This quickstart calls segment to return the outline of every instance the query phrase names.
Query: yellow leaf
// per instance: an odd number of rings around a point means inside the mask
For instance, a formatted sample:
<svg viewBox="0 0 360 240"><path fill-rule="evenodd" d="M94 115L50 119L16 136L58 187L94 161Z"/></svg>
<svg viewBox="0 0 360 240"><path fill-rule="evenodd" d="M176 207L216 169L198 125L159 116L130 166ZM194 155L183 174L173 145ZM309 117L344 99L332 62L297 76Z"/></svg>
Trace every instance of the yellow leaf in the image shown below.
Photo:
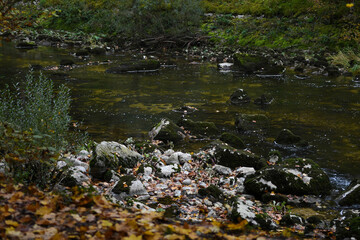
<svg viewBox="0 0 360 240"><path fill-rule="evenodd" d="M101 223L102 227L112 227L113 225L113 223L107 220L102 220Z"/></svg>
<svg viewBox="0 0 360 240"><path fill-rule="evenodd" d="M7 237L14 238L19 238L24 235L19 231L14 230L14 228L12 227L8 228L7 227L5 233Z"/></svg>
<svg viewBox="0 0 360 240"><path fill-rule="evenodd" d="M5 220L5 224L10 226L17 227L19 224L16 222L12 220Z"/></svg>
<svg viewBox="0 0 360 240"><path fill-rule="evenodd" d="M45 206L42 207L38 208L40 209L37 209L35 214L37 215L41 215L42 216L48 214L52 212L52 209Z"/></svg>
<svg viewBox="0 0 360 240"><path fill-rule="evenodd" d="M354 6L354 3L350 3L346 4L346 7L351 8Z"/></svg>
<svg viewBox="0 0 360 240"><path fill-rule="evenodd" d="M137 236L135 235L131 235L131 236L123 238L125 240L142 240L142 235Z"/></svg>

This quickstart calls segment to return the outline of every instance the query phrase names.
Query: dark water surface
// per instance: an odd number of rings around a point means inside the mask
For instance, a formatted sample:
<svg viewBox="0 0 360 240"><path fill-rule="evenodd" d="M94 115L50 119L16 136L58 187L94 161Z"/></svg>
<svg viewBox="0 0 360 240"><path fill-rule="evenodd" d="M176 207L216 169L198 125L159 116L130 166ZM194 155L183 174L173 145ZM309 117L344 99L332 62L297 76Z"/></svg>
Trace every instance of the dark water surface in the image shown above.
<svg viewBox="0 0 360 240"><path fill-rule="evenodd" d="M69 54L69 50L43 47L26 51L15 49L14 44L2 41L0 47L0 86L13 81L20 81L26 72L29 64L39 64L45 66L58 66L61 59L71 59L81 66L68 71L56 71L44 70L43 72L57 83L64 83L72 89L72 118L77 121L83 121L91 136L96 140L123 140L128 137L145 138L152 126L165 116L176 121L182 114L172 111L186 104L200 109L189 117L190 119L215 122L221 130L235 132L234 119L240 113L259 113L267 115L271 121L271 127L262 133L243 137L250 150L264 156L272 149L281 149L287 156L310 157L331 173L337 184L342 185L342 175L356 177L360 177L360 83L350 78L311 77L302 81L290 75L282 79L264 79L256 77L237 77L230 73L219 73L215 64L208 62L193 63L194 59L187 59L174 55L159 55L161 61L171 60L177 66L164 68L156 73L115 75L105 73L105 70L117 62L134 58L141 59L141 54L134 56L129 54L92 57L85 60L77 58ZM238 88L244 88L253 100L263 94L271 95L276 100L264 110L252 103L242 106L233 106L228 104L229 96ZM282 148L273 144L274 139L282 128L288 128L308 141L312 147L304 149ZM101 64L87 66L86 63L97 61ZM101 62L107 60L114 61L111 63Z"/></svg>

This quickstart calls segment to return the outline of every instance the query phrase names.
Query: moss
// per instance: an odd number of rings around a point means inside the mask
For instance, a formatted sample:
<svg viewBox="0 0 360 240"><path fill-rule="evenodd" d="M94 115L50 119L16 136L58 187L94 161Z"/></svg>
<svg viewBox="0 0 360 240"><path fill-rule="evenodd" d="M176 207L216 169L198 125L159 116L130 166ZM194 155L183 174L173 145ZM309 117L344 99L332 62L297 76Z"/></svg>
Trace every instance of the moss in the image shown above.
<svg viewBox="0 0 360 240"><path fill-rule="evenodd" d="M306 222L300 217L295 215L289 214L285 214L287 215L284 215L280 221L280 224L284 226L290 227L296 224L300 224Z"/></svg>
<svg viewBox="0 0 360 240"><path fill-rule="evenodd" d="M202 136L211 136L219 134L219 131L215 124L212 122L199 121L195 121L188 119L181 119L178 123L179 126L183 126L185 129L190 131L191 133L192 134Z"/></svg>
<svg viewBox="0 0 360 240"><path fill-rule="evenodd" d="M280 144L297 144L302 143L301 140L302 140L300 136L296 135L291 131L287 129L283 129L279 134L276 139L275 141Z"/></svg>
<svg viewBox="0 0 360 240"><path fill-rule="evenodd" d="M258 130L267 127L269 124L269 120L267 116L262 114L241 114L236 118L235 123L237 130L241 132L251 130Z"/></svg>
<svg viewBox="0 0 360 240"><path fill-rule="evenodd" d="M119 194L123 192L129 194L131 182L137 179L134 176L130 175L125 175L127 176L122 176L118 182L114 187L112 191L117 194Z"/></svg>
<svg viewBox="0 0 360 240"><path fill-rule="evenodd" d="M161 198L160 199L159 197L158 202L164 205L170 205L175 202L172 198L173 197L167 196Z"/></svg>
<svg viewBox="0 0 360 240"><path fill-rule="evenodd" d="M166 209L165 208L164 217L167 218L175 218L179 216L180 212L179 207L177 206L172 206L170 207Z"/></svg>
<svg viewBox="0 0 360 240"><path fill-rule="evenodd" d="M144 167L145 169L144 164L141 164L138 169L137 172L137 174L142 173L143 175L144 171Z"/></svg>
<svg viewBox="0 0 360 240"><path fill-rule="evenodd" d="M222 199L223 197L222 191L216 186L214 185L210 185L209 187L205 188L199 189L198 193L203 196L211 197L215 200L218 201Z"/></svg>
<svg viewBox="0 0 360 240"><path fill-rule="evenodd" d="M154 139L162 141L166 143L169 142L177 143L183 139L182 134L183 136L183 129L182 129L169 119L163 119L161 122L154 126L152 131L150 132L154 132ZM160 130L159 131L156 135L156 129Z"/></svg>
<svg viewBox="0 0 360 240"><path fill-rule="evenodd" d="M283 202L287 203L288 199L286 195L278 194L277 194L266 193L262 195L262 198L261 196L263 202L266 203L272 202L274 201L278 203L283 203Z"/></svg>
<svg viewBox="0 0 360 240"><path fill-rule="evenodd" d="M360 187L353 189L356 185L360 184L360 180L355 180L351 182L351 183L346 189L346 190L341 193L339 197L339 205L344 206L359 205L360 203Z"/></svg>
<svg viewBox="0 0 360 240"><path fill-rule="evenodd" d="M221 135L220 140L224 142L229 144L231 146L238 149L242 149L246 146L245 145L241 138L231 133L226 132Z"/></svg>

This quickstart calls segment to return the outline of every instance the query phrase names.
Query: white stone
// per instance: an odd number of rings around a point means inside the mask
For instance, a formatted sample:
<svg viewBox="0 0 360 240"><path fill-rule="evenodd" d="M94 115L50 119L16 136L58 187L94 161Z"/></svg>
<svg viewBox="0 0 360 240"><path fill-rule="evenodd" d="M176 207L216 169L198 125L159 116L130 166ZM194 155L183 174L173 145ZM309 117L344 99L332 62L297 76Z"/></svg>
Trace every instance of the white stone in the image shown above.
<svg viewBox="0 0 360 240"><path fill-rule="evenodd" d="M144 186L140 180L135 180L131 182L129 193L131 196L136 195L146 195L148 194Z"/></svg>
<svg viewBox="0 0 360 240"><path fill-rule="evenodd" d="M252 221L255 217L255 213L253 211L252 213L251 206L253 205L251 201L247 200L248 201L244 201L239 199L236 206L236 210L242 218L248 220L248 221Z"/></svg>
<svg viewBox="0 0 360 240"><path fill-rule="evenodd" d="M271 188L272 189L277 189L277 186L272 183L271 181L267 181L262 178L258 181L261 183Z"/></svg>
<svg viewBox="0 0 360 240"><path fill-rule="evenodd" d="M210 200L206 199L204 199L204 204L207 206L212 206L213 204Z"/></svg>
<svg viewBox="0 0 360 240"><path fill-rule="evenodd" d="M191 185L192 182L191 179L188 178L186 179L181 183L184 185Z"/></svg>
<svg viewBox="0 0 360 240"><path fill-rule="evenodd" d="M245 177L247 176L255 173L255 169L252 167L239 167L241 168L237 168L235 171L236 173L241 174Z"/></svg>
<svg viewBox="0 0 360 240"><path fill-rule="evenodd" d="M220 174L225 175L230 175L232 172L230 168L228 167L227 167L220 165L215 165L213 168L214 170Z"/></svg>
<svg viewBox="0 0 360 240"><path fill-rule="evenodd" d="M72 168L77 170L75 171L79 171L85 173L87 172L87 168L86 170L83 166L75 166Z"/></svg>
<svg viewBox="0 0 360 240"><path fill-rule="evenodd" d="M171 156L175 151L173 149L169 149L165 151L164 154L164 155L168 156Z"/></svg>
<svg viewBox="0 0 360 240"><path fill-rule="evenodd" d="M177 170L174 170L178 168L178 166L176 165L166 165L168 166L164 166L160 167L161 176L165 177L169 177Z"/></svg>
<svg viewBox="0 0 360 240"><path fill-rule="evenodd" d="M180 197L181 195L181 190L175 190L174 195L176 197Z"/></svg>
<svg viewBox="0 0 360 240"><path fill-rule="evenodd" d="M190 163L185 163L182 167L183 170L187 171L191 171L192 167Z"/></svg>
<svg viewBox="0 0 360 240"><path fill-rule="evenodd" d="M58 161L57 164L57 168L60 169L68 165L67 164L65 161Z"/></svg>

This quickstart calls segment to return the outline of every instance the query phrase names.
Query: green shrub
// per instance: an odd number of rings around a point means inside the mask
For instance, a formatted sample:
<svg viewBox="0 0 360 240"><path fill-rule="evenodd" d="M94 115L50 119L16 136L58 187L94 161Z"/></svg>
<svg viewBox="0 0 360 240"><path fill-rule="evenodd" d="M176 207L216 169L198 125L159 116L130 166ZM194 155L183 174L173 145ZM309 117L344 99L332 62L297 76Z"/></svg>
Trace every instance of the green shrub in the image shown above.
<svg viewBox="0 0 360 240"><path fill-rule="evenodd" d="M47 139L43 143L43 144L57 148L63 147L65 144L65 138L68 131L70 120L69 112L70 104L70 90L66 86L62 85L57 89L55 89L52 80L48 79L41 74L37 77L35 77L31 70L26 77L24 82L14 84L14 91L12 91L8 85L5 89L0 91L0 121L11 123L20 131L30 131L42 136Z"/></svg>

